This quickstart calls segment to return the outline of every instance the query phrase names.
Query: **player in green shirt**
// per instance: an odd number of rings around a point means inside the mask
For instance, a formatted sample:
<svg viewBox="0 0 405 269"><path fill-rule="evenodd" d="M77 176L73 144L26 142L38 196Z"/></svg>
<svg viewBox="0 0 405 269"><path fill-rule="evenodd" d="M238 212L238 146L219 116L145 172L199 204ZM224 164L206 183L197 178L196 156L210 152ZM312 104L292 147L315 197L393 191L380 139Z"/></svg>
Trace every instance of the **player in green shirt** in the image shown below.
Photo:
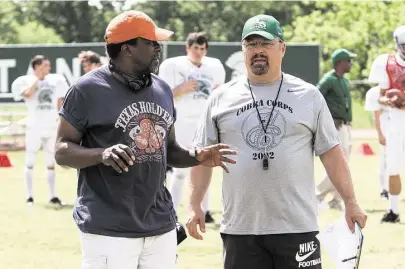
<svg viewBox="0 0 405 269"><path fill-rule="evenodd" d="M341 145L347 159L349 159L351 148L351 131L352 111L351 98L348 79L343 76L351 70L351 59L357 56L356 54L352 53L345 49L339 49L333 52L331 59L332 59L334 69L325 74L320 81L317 86L324 97L330 111L340 138ZM328 193L332 193L334 198L328 203L330 208L341 210L343 209L341 199L335 188L327 175L325 178L317 187L317 196L319 201L322 202Z"/></svg>

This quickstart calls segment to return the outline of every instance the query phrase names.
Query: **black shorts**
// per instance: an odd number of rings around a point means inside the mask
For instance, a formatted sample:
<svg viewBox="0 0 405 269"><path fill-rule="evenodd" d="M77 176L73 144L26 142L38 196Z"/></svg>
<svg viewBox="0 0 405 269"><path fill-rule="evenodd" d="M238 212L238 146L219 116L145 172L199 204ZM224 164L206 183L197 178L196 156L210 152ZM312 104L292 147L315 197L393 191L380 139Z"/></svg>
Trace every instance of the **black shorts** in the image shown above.
<svg viewBox="0 0 405 269"><path fill-rule="evenodd" d="M317 269L321 269L321 263L320 244L316 237L319 232L310 232L308 233L280 234L268 235L239 235L221 234L223 242L224 269L295 269L300 268Z"/></svg>

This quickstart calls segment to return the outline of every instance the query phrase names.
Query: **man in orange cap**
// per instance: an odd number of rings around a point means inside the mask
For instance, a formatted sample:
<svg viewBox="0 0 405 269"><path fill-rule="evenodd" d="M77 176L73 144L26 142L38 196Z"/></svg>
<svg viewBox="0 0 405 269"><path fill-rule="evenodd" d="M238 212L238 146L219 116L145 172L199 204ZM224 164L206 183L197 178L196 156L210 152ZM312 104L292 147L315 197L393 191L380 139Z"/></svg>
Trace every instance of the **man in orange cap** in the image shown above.
<svg viewBox="0 0 405 269"><path fill-rule="evenodd" d="M171 198L165 186L165 174L166 166L185 167L200 165L211 167L220 166L227 170L225 163L234 163L226 155L235 154L227 145L221 144L190 150L181 147L176 141L174 127L175 116L172 91L168 85L153 73L157 71L161 50L158 41L167 40L174 32L158 28L145 13L137 11L127 11L114 18L107 27L105 38L107 52L110 58L110 63L84 75L71 86L60 113L55 156L56 163L78 169L78 196L74 210L74 218L79 228L83 255L82 268L91 269L107 268L112 269L171 269L175 268L177 238L175 215Z"/></svg>

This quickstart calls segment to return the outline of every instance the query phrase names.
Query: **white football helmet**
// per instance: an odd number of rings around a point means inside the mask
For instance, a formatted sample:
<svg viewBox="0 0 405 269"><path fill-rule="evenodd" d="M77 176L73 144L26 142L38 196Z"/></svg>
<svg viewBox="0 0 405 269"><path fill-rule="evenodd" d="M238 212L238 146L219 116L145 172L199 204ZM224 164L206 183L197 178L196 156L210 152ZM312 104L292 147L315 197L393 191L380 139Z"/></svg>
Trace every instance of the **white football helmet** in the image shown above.
<svg viewBox="0 0 405 269"><path fill-rule="evenodd" d="M405 25L398 27L394 32L393 37L395 41L397 50L403 59L405 59Z"/></svg>

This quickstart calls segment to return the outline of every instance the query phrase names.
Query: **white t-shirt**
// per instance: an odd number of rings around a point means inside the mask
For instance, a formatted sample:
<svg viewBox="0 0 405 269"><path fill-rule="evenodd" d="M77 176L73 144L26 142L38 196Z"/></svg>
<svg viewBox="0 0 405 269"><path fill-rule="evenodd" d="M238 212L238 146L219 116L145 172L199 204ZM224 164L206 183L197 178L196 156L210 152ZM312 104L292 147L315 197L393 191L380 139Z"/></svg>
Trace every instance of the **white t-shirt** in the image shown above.
<svg viewBox="0 0 405 269"><path fill-rule="evenodd" d="M388 58L390 54L383 54L379 56L374 60L374 61L371 68L369 78L369 82L374 83L378 83L379 87L382 89L388 89L390 85L390 82L389 77L386 71L386 69ZM403 59L396 52L395 56L396 60L400 65L405 66L405 60Z"/></svg>
<svg viewBox="0 0 405 269"><path fill-rule="evenodd" d="M379 103L380 93L380 88L376 86L377 87L370 88L367 92L366 94L365 107L364 107L366 111L372 111L372 112L381 110L380 119L380 123L381 131L382 131L384 135L386 135L387 125L389 117L389 111L388 107L384 106L383 106Z"/></svg>
<svg viewBox="0 0 405 269"><path fill-rule="evenodd" d="M26 75L19 77L11 85L13 96L15 101L19 101L24 99L28 111L27 124L27 128L35 128L42 129L46 128L50 130L56 128L58 116L57 105L59 99L64 97L69 88L65 78L61 75L57 74L48 74L42 81L38 82L36 89L32 96L28 98L23 97L23 92L34 84L37 79L36 75Z"/></svg>
<svg viewBox="0 0 405 269"><path fill-rule="evenodd" d="M175 98L174 102L176 110L176 121L175 125L176 131L176 136L181 144L190 144L192 140L192 137L197 126L197 122L201 115L207 100L213 89L225 83L225 77L226 75L224 67L220 60L209 57L205 57L202 59L202 63L199 67L195 65L189 60L187 56L179 56L164 60L159 69L159 75L172 89L189 80L197 80L198 84L195 92L192 92Z"/></svg>

